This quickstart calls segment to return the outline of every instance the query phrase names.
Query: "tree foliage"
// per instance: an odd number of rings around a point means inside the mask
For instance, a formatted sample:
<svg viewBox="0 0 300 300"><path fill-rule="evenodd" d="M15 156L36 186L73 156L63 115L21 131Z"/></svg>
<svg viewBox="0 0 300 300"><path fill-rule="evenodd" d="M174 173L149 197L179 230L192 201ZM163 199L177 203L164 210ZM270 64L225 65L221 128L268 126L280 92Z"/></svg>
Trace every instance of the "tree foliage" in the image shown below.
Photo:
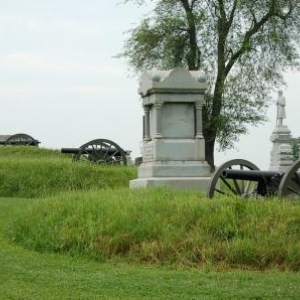
<svg viewBox="0 0 300 300"><path fill-rule="evenodd" d="M299 154L300 150L300 138L292 138L291 140L291 144L293 157L293 161L297 161L299 158L300 152Z"/></svg>
<svg viewBox="0 0 300 300"><path fill-rule="evenodd" d="M125 42L123 52L118 56L126 58L135 71L154 68L167 69L185 65L190 70L204 70L208 78L209 86L206 96L206 103L203 115L206 150L206 159L213 167L215 143L217 140L220 151L233 147L241 134L245 134L249 125L257 125L266 120L266 109L269 103L272 90L277 89L284 83L282 75L285 70L297 65L299 57L297 48L300 41L300 0L159 0L153 1L154 9L151 15L129 32L129 37ZM142 5L147 0L126 0Z"/></svg>

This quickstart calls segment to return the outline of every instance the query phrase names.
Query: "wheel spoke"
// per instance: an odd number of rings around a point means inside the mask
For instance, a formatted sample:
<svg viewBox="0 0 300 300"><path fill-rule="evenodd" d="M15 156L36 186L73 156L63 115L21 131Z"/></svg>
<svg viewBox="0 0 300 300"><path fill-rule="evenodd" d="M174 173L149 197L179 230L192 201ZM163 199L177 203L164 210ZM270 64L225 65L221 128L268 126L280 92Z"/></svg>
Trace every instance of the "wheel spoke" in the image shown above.
<svg viewBox="0 0 300 300"><path fill-rule="evenodd" d="M216 188L215 191L223 195L226 195L225 192L221 191L221 190Z"/></svg>
<svg viewBox="0 0 300 300"><path fill-rule="evenodd" d="M249 181L247 181L245 188L243 191L245 194L248 194L250 189L250 186L251 182Z"/></svg>
<svg viewBox="0 0 300 300"><path fill-rule="evenodd" d="M240 187L237 180L235 179L233 179L234 184L237 194L240 195L242 194ZM243 180L242 181L243 183Z"/></svg>
<svg viewBox="0 0 300 300"><path fill-rule="evenodd" d="M300 185L300 179L297 173L298 172L295 172L293 178L294 182L297 184L298 184L299 187Z"/></svg>
<svg viewBox="0 0 300 300"><path fill-rule="evenodd" d="M232 192L233 193L236 195L237 195L236 189L235 191L234 189L227 181L224 177L221 177L221 179L224 183Z"/></svg>
<svg viewBox="0 0 300 300"><path fill-rule="evenodd" d="M107 159L110 160L114 158L114 157L117 158L117 155L116 155L118 152L118 150L117 150L111 154ZM115 161L118 159L113 160Z"/></svg>
<svg viewBox="0 0 300 300"><path fill-rule="evenodd" d="M111 143L109 146L109 147L106 148L106 151L104 155L104 160L107 161L107 155L109 155L109 151L111 147Z"/></svg>
<svg viewBox="0 0 300 300"><path fill-rule="evenodd" d="M291 192L295 194L300 195L300 192L294 189L293 187L289 186L286 188Z"/></svg>

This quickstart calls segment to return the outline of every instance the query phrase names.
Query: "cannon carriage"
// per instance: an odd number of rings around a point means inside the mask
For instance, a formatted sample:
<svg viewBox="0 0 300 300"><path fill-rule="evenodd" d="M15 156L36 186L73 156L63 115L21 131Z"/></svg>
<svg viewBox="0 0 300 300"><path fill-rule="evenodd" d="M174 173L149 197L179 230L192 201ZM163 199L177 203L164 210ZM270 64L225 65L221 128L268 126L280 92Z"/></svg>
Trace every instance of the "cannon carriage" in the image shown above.
<svg viewBox="0 0 300 300"><path fill-rule="evenodd" d="M79 161L87 163L102 165L122 165L126 166L130 157L130 152L132 151L127 150L123 150L119 145L112 141L107 139L96 139L84 144L78 148L61 148L61 153L72 154L73 161Z"/></svg>
<svg viewBox="0 0 300 300"><path fill-rule="evenodd" d="M207 198L213 198L216 194L245 197L266 197L270 196L287 197L285 196L294 197L300 197L300 160L296 161L292 166L290 166L286 172L270 171L262 171L254 164L246 160L240 159L234 159L222 164L215 172L211 179L207 192Z"/></svg>
<svg viewBox="0 0 300 300"><path fill-rule="evenodd" d="M8 135L0 135L0 146L9 146L7 145L14 146L38 146L38 145L40 142L29 135L22 133L18 133L20 134Z"/></svg>

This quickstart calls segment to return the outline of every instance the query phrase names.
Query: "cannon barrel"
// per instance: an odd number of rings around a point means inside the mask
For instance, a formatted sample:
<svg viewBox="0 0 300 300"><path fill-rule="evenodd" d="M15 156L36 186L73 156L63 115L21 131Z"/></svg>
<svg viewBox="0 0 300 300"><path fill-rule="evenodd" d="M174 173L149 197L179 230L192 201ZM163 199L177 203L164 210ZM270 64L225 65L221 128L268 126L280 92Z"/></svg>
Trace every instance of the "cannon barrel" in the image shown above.
<svg viewBox="0 0 300 300"><path fill-rule="evenodd" d="M285 174L281 172L270 171L250 170L239 170L227 169L222 171L222 177L230 179L244 180L255 181L267 180L273 178L271 177L277 176L281 177Z"/></svg>
<svg viewBox="0 0 300 300"><path fill-rule="evenodd" d="M80 150L80 148L61 148L61 153L74 154L78 154Z"/></svg>
<svg viewBox="0 0 300 300"><path fill-rule="evenodd" d="M61 148L61 153L74 154L84 153L94 155L92 154L97 154L112 155L117 156L121 155L120 151L117 149L112 147L110 148L89 149L73 148Z"/></svg>

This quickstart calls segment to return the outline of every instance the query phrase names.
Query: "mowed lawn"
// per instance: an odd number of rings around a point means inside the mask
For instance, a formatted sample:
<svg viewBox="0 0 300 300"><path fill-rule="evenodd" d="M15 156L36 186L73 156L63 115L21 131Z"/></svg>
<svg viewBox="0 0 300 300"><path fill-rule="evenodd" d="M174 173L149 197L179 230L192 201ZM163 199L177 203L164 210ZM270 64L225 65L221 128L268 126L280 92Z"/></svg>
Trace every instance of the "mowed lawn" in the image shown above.
<svg viewBox="0 0 300 300"><path fill-rule="evenodd" d="M189 209L180 210L188 203L197 207L198 199L193 199L180 194L169 191L150 192L132 193L127 190L129 180L136 177L136 170L132 168L102 168L71 163L70 158L62 155L57 151L32 147L1 147L0 153L0 299L161 299L300 299L300 273L284 271L266 267L264 272L239 269L229 268L220 264L217 272L215 266L189 267L185 264L178 263L145 263L141 260L122 259L97 261L81 252L74 257L63 251L59 255L48 251L52 247L44 247L43 253L25 248L20 244L11 241L16 235L8 233L11 228L11 221L18 219L14 224L14 232L22 235L24 244L39 246L40 241L47 244L46 233L61 232L58 224L54 221L49 223L49 218L55 213L55 217L65 216L64 211L66 204L68 213L81 217L79 227L71 222L68 228L72 234L77 232L78 228L95 228L99 217L91 208L96 204L93 194L90 190L97 189L102 203L108 207L104 220L110 216L109 222L113 222L119 213L124 218L113 223L116 234L121 233L125 223L131 215L132 204L146 203L143 212L152 207L149 215L162 224L162 219L152 217L158 213L158 217L163 218L169 215L161 213L161 203L172 212L176 213L170 224L178 231L178 226L189 227L199 216L195 212L190 220L183 219L188 217L187 212L194 211ZM298 204L294 215L294 205L282 205L276 206L274 202L267 211L270 215L265 223L266 228L273 228L275 235L270 234L270 241L279 247L287 243L286 257L290 260L284 262L285 270L299 270L298 266L297 235L299 231ZM210 210L213 221L217 223L215 230L219 235L229 237L233 232L230 224L225 228L227 216L236 216L245 223L244 214L248 206L227 202L222 206L222 201L212 208L218 209L215 214ZM129 221L126 228L138 234L142 231L151 232L147 222L136 223L143 228L136 228ZM77 193L87 202L77 201L73 196L67 199L59 195L66 192ZM113 210L109 203L117 203L118 199L112 199L112 195L122 198L123 209ZM26 207L37 208L35 219L29 219L29 228L26 221L31 215L26 212ZM75 215L75 211L80 213L82 203L87 203L86 211L90 218L86 220L84 214ZM290 232L286 239L280 239L278 246L274 239L282 232ZM253 220L265 220L258 217L261 207L253 215ZM257 223L253 230L255 234L263 223ZM166 206L169 200L177 201L176 205ZM55 201L40 202L51 196ZM150 227L157 230L153 223L149 222ZM35 224L40 224L39 230L35 230ZM278 223L274 229L274 219ZM169 238L175 235L172 230ZM268 204L259 206L268 208ZM43 217L48 214L48 221ZM237 214L232 214L232 208Z"/></svg>
<svg viewBox="0 0 300 300"><path fill-rule="evenodd" d="M43 253L43 254L28 250L7 240L4 231L8 222L17 213L25 208L29 203L39 199L0 198L0 299L146 299L300 299L300 274L289 272L254 272L241 270L225 272L217 272L206 269L202 270L192 269L176 269L152 266L120 264L105 264L83 258L59 254Z"/></svg>

